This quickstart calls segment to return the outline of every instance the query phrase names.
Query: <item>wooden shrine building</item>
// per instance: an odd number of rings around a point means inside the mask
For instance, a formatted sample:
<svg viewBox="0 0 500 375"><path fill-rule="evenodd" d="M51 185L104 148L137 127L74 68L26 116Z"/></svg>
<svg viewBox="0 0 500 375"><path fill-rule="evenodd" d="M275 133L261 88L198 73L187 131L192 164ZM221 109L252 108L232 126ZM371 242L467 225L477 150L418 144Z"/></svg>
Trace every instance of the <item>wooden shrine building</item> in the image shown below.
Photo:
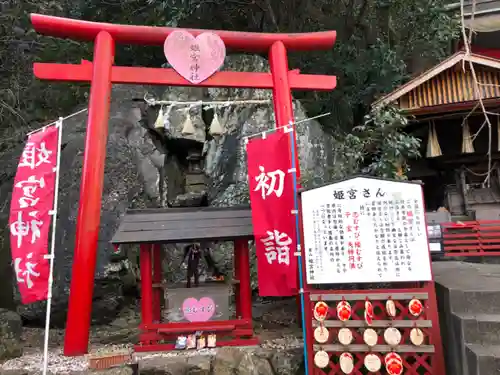
<svg viewBox="0 0 500 375"><path fill-rule="evenodd" d="M136 347L135 351L157 351L174 349L177 337L203 332L204 335L213 334L217 336L217 346L232 345L254 345L259 342L253 333L249 254L248 240L253 240L253 231L251 211L248 207L224 208L180 208L129 210L123 218L117 231L112 239L114 246L128 245L140 245L141 305L141 319L139 343ZM164 285L162 272L163 244L181 244L209 241L234 241L234 276L230 279L231 285L201 282L199 287L188 288ZM228 307L232 288L234 288L235 304L236 304L234 317ZM202 301L210 301L208 305L202 307Z"/></svg>
<svg viewBox="0 0 500 375"><path fill-rule="evenodd" d="M424 184L424 192L427 211L434 211L444 206L451 214L464 220L500 220L500 60L475 54L467 55L463 52L458 52L431 69L423 73L394 91L376 101L372 107L392 105L402 110L409 118L410 122L406 130L421 140L421 156L418 160L406 160L409 167L408 178L412 180L421 180ZM485 117L478 100L480 95L486 108L492 129L485 123ZM471 63L480 87L474 84ZM488 169L491 177L487 181ZM491 150L491 160L487 155Z"/></svg>

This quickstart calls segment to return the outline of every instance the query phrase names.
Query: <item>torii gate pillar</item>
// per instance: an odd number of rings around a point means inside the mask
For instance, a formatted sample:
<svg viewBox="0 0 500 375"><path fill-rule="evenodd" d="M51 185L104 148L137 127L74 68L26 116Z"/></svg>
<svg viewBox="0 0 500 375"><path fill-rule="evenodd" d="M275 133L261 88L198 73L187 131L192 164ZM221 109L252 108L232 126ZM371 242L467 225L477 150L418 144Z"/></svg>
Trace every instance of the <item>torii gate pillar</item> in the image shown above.
<svg viewBox="0 0 500 375"><path fill-rule="evenodd" d="M162 46L167 36L176 29L172 28L106 24L33 14L31 20L35 31L50 36L95 42L93 63L83 61L81 65L65 64L34 63L34 72L37 78L49 80L91 82L88 121L77 224L72 276L65 337L64 354L68 356L85 355L88 351L88 346L95 270L103 184L111 89L112 83L145 84L179 86L194 86L171 69L114 66L115 43ZM233 72L219 72L196 86L272 89L277 127L286 125L294 121L291 89L331 91L336 87L336 76L304 75L288 69L287 49L298 51L331 49L337 36L335 31L299 34L267 34L242 32L212 31L222 38L227 48L248 52L269 53L271 73ZM187 30L195 36L207 30Z"/></svg>

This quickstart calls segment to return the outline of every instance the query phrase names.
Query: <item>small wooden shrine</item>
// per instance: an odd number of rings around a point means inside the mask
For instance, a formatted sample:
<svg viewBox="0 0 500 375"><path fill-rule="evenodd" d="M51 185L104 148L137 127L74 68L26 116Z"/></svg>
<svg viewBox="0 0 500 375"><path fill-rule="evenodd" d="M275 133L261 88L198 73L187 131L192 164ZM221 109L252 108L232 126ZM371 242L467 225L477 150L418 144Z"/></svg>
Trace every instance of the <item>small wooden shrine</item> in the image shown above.
<svg viewBox="0 0 500 375"><path fill-rule="evenodd" d="M462 220L499 220L500 202L500 60L475 54L468 55L464 52L458 52L450 57L374 103L373 107L392 105L403 110L411 119L406 131L421 139L421 159L406 161L410 169L408 174L409 180L421 180L424 184L424 192L427 211L434 211L444 206L452 215L461 217ZM478 102L480 96L488 112L491 128L485 121L485 116ZM471 65L479 83L479 88L474 83ZM487 156L490 151L491 159Z"/></svg>
<svg viewBox="0 0 500 375"><path fill-rule="evenodd" d="M223 208L181 208L128 210L111 242L116 246L140 244L141 307L141 319L139 343L136 347L136 351L157 351L174 349L178 338L202 333L205 338L209 335L216 338L216 346L255 345L259 341L254 335L252 323L252 306L248 241L253 239L253 231L251 213L249 207ZM234 241L234 274L230 285L218 283L200 283L199 287L186 288L173 285L168 287L163 283L162 262L164 251L162 245L169 244L203 243L210 241ZM230 312L228 306L233 287L236 307L234 317Z"/></svg>

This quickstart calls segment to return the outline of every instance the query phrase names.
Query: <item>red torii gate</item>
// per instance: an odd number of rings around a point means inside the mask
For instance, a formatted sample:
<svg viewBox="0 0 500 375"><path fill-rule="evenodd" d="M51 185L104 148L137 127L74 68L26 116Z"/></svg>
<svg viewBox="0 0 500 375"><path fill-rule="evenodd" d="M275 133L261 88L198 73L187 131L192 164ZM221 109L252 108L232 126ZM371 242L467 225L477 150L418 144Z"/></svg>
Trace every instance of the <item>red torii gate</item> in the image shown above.
<svg viewBox="0 0 500 375"><path fill-rule="evenodd" d="M114 66L115 43L162 46L168 36L176 28L107 24L35 14L31 14L31 22L37 32L49 36L94 42L94 61L80 64L34 63L34 73L37 78L45 80L91 82L88 119L78 215L64 349L64 354L68 356L82 355L88 353L88 345L100 218L111 89L112 83L182 86L194 86L171 69ZM291 89L332 91L336 85L336 77L323 75L305 75L296 70L290 71L288 67L287 51L327 50L333 47L336 39L336 31L295 34L272 34L223 31L212 31L220 37L229 49L259 53L268 52L271 73L237 72L219 72L195 86L273 89L276 126L282 126L294 121ZM186 30L195 36L209 30Z"/></svg>

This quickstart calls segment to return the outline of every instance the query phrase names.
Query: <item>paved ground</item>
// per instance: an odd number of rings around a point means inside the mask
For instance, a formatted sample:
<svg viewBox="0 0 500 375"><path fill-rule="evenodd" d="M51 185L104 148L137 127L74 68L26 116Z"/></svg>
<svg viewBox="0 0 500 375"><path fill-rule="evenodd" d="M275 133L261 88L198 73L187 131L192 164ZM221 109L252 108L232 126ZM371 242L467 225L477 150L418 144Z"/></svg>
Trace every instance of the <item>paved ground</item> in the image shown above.
<svg viewBox="0 0 500 375"><path fill-rule="evenodd" d="M445 286L450 289L457 289L465 291L500 291L500 265L496 264L487 264L469 263L454 261L438 261L433 263L432 266L435 281Z"/></svg>

